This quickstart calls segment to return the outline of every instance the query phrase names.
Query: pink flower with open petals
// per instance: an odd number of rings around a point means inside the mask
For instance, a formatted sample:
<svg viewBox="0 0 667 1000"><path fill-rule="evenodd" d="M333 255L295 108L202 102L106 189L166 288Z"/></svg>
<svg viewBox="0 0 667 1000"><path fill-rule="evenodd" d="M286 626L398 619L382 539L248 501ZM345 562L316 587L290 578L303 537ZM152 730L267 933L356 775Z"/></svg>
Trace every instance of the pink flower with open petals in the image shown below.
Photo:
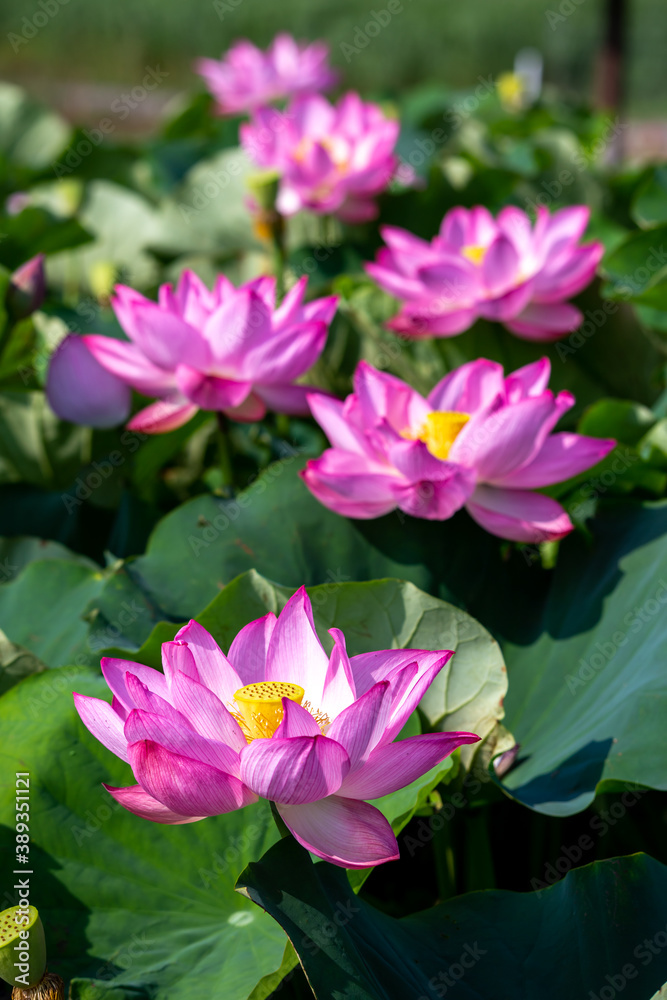
<svg viewBox="0 0 667 1000"><path fill-rule="evenodd" d="M258 110L250 122L240 127L241 143L251 159L264 169L276 171L281 177L276 209L287 217L305 208L321 214L334 214L346 222L361 222L375 217L377 210L374 199L389 183L397 164L394 149L399 133L399 122L386 117L378 105L363 102L357 93L350 92L333 105L320 95L305 95L294 99L283 113L266 107Z"/></svg>
<svg viewBox="0 0 667 1000"><path fill-rule="evenodd" d="M353 378L355 390L344 402L318 394L308 396L312 412L333 445L319 459L311 460L301 474L309 489L324 505L344 516L371 519L398 508L416 517L446 520L462 507L486 530L505 539L533 543L561 538L574 528L569 517L559 502L533 490L566 480L596 464L611 450L616 442L568 433L551 433L559 419L575 402L570 392L555 395L547 387L551 365L546 358L518 370L505 378L501 365L483 358L463 365L441 380L426 399L402 381L361 361Z"/></svg>
<svg viewBox="0 0 667 1000"><path fill-rule="evenodd" d="M171 285L161 285L157 304L127 286L117 285L111 303L129 342L101 335L87 335L78 339L103 369L122 383L158 400L134 416L127 426L143 433L161 433L181 426L200 409L223 412L236 421L260 420L268 408L290 414L308 414L307 387L292 384L319 359L338 300L332 296L303 304L307 278L302 278L288 293L279 307L275 309L275 277L260 277L237 289L225 276L220 276L211 292L194 273L185 270L175 291ZM49 400L58 414L72 381L62 366L49 376ZM92 369L85 395L95 396L95 373ZM61 388L61 380L67 379L67 389ZM80 421L85 405L78 406Z"/></svg>
<svg viewBox="0 0 667 1000"><path fill-rule="evenodd" d="M351 868L362 868L398 858L398 846L390 825L378 809L366 802L402 788L444 760L459 746L478 742L479 736L463 732L425 734L393 742L426 690L451 657L453 652L395 649L348 656L342 632L332 627L333 651L327 656L315 631L310 600L302 586L287 603L278 618L271 613L245 626L236 636L226 657L206 630L192 620L162 647L163 673L143 665L116 659L102 659L102 670L113 695L113 703L75 693L75 705L85 725L101 743L131 766L138 784L124 788L105 787L126 809L154 822L180 824L238 809L263 797L275 803L286 825L304 847L332 863Z"/></svg>
<svg viewBox="0 0 667 1000"><path fill-rule="evenodd" d="M376 261L365 268L384 290L404 301L400 311L388 326L408 336L454 336L469 328L479 317L502 323L512 332L526 340L553 341L579 327L584 317L568 300L591 282L605 247L599 242L579 245L590 215L586 206L575 206L550 213L540 206L534 226L525 212L512 206L503 209L495 220L486 208L455 208L445 215L438 235L429 243L401 229L386 226L381 230L387 246L379 251Z"/></svg>
<svg viewBox="0 0 667 1000"><path fill-rule="evenodd" d="M330 69L328 63L328 46L320 41L301 47L290 34L280 33L274 40L265 53L246 39L236 42L221 61L203 57L196 62L195 67L216 99L221 113L232 114L244 113L299 93L325 90L337 83L337 74Z"/></svg>

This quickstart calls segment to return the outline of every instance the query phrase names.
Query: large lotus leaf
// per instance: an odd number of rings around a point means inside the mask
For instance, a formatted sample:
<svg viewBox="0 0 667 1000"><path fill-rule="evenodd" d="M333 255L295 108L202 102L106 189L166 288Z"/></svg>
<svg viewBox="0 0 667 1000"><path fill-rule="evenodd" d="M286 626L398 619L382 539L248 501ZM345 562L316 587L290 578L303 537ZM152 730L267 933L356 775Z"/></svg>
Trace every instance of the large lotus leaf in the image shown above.
<svg viewBox="0 0 667 1000"><path fill-rule="evenodd" d="M540 625L541 635L530 646L504 645L508 668L507 724L521 745L520 759L504 780L505 789L526 805L549 815L569 815L587 807L597 792L630 782L657 789L667 789L667 673L664 668L667 634L667 502L639 505L622 502L610 506L592 523L593 545L576 538L562 551Z"/></svg>
<svg viewBox="0 0 667 1000"><path fill-rule="evenodd" d="M229 502L207 494L192 499L164 518L153 531L145 555L126 563L126 572L152 603L161 609L163 617L179 620L197 615L233 577L250 569L290 587L398 576L481 617L477 608L488 609L488 628L505 635L513 622L522 629L534 618L533 603L539 604L547 579L538 578L522 553L506 559L501 554L501 542L477 526L464 510L445 523L411 518L398 511L372 521L348 520L324 508L309 492L298 475L304 459L287 458L268 467L248 489Z"/></svg>
<svg viewBox="0 0 667 1000"><path fill-rule="evenodd" d="M644 295L667 276L667 256L664 245L667 234L667 225L659 225L654 228L632 233L626 240L604 259L600 269L609 282L606 291L611 297L638 299L644 300Z"/></svg>
<svg viewBox="0 0 667 1000"><path fill-rule="evenodd" d="M82 617L92 601L99 597L107 575L98 568L87 565L85 561L50 559L29 563L14 581L0 587L0 624L10 640L28 649L52 668L73 662L89 662L91 657L88 641L90 622Z"/></svg>
<svg viewBox="0 0 667 1000"><path fill-rule="evenodd" d="M247 862L260 856L278 837L266 803L190 825L174 826L154 824L131 815L113 802L100 783L133 784L130 768L105 749L82 726L72 703L71 690L106 698L109 693L98 669L70 667L47 671L20 682L0 698L1 758L3 773L30 772L30 866L38 872L31 885L31 901L38 907L45 926L51 967L67 979L77 976L73 995L120 1000L136 996L162 1000L188 1000L195 995L225 1000L245 1000L258 979L279 966L286 941L278 925L233 892L234 880ZM2 856L14 851L14 782L5 781L0 796Z"/></svg>
<svg viewBox="0 0 667 1000"><path fill-rule="evenodd" d="M663 985L667 972L665 896L667 889L667 868L644 854L595 863L571 872L559 884L538 893L478 892L451 899L429 910L398 919L381 912L353 894L343 872L323 862L313 865L307 853L291 838L276 844L260 862L251 863L238 879L237 888L280 922L295 948L316 998L345 1000L428 1000L454 992L464 1000L543 1000L547 997L585 998L623 994L630 1000L644 1000Z"/></svg>

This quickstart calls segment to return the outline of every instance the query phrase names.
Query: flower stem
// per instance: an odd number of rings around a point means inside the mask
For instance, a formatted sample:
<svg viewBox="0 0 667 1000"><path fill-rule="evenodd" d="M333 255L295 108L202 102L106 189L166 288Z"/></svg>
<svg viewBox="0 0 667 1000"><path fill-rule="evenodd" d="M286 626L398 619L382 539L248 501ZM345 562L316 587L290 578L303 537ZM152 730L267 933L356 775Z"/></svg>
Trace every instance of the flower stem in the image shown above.
<svg viewBox="0 0 667 1000"><path fill-rule="evenodd" d="M223 487L231 487L233 480L232 468L229 444L229 421L225 414L221 411L217 411L216 416L217 420L219 461Z"/></svg>
<svg viewBox="0 0 667 1000"><path fill-rule="evenodd" d="M291 833L281 817L276 805L273 801L270 801L271 812L281 837L285 838L291 836Z"/></svg>
<svg viewBox="0 0 667 1000"><path fill-rule="evenodd" d="M271 227L273 241L274 257L274 268L276 279L278 303L281 301L285 293L285 271L287 258L285 218L276 211L273 212Z"/></svg>

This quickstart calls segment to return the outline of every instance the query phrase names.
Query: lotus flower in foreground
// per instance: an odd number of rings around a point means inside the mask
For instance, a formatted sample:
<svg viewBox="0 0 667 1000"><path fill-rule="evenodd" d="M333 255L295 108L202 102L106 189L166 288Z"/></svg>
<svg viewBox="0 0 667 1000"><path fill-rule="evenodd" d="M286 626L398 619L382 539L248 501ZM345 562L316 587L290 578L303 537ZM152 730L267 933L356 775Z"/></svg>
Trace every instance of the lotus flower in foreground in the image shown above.
<svg viewBox="0 0 667 1000"><path fill-rule="evenodd" d="M551 433L561 415L573 405L574 397L566 391L555 396L547 387L551 369L547 358L517 370L506 378L500 365L482 358L464 365L443 378L426 399L402 381L363 362L358 365L354 380L355 391L344 402L318 394L309 395L311 410L333 445L320 458L309 461L301 477L320 502L340 514L354 518L376 518L398 508L416 517L444 520L465 506L471 516L490 533L522 543L559 539L574 528L564 508L554 499L532 491L565 480L593 466L611 450L616 442L569 433Z"/></svg>
<svg viewBox="0 0 667 1000"><path fill-rule="evenodd" d="M325 90L336 83L337 75L328 67L328 46L320 41L301 47L290 34L280 33L274 40L265 53L247 40L241 40L234 44L224 58L218 61L208 58L199 59L195 65L196 71L202 76L218 103L221 114L243 113L299 93Z"/></svg>
<svg viewBox="0 0 667 1000"><path fill-rule="evenodd" d="M226 657L206 630L193 620L179 631L174 641L162 644L163 673L140 664L114 659L102 659L102 670L113 695L113 704L75 693L75 705L85 725L102 744L131 765L138 784L125 788L107 787L112 796L129 811L154 822L180 824L235 810L264 797L274 802L284 822L303 846L326 860L351 868L363 868L399 857L393 830L381 812L364 800L380 797L406 785L437 765L461 745L478 742L479 736L463 732L425 734L393 742L432 681L450 660L452 652L394 649L348 657L342 632L332 628L333 652L327 656L315 631L310 601L303 587L288 602L278 618L271 613L245 626L236 636Z"/></svg>
<svg viewBox="0 0 667 1000"><path fill-rule="evenodd" d="M295 98L283 114L267 108L257 110L250 123L240 127L241 142L251 159L264 169L276 171L281 178L276 207L282 215L289 216L305 208L321 214L335 214L344 221L355 223L374 218L377 213L374 199L389 183L397 164L394 149L399 133L399 121L387 119L378 105L363 102L357 93L347 93L335 106L319 95L308 95Z"/></svg>
<svg viewBox="0 0 667 1000"><path fill-rule="evenodd" d="M220 276L211 292L194 273L185 270L175 291L170 284L161 286L157 304L127 286L116 286L111 305L130 342L101 335L87 335L79 339L106 372L144 395L158 397L158 401L136 414L128 425L131 429L147 433L167 432L183 424L200 409L221 411L237 421L261 420L268 407L286 413L307 414L306 387L291 384L318 360L326 339L328 325L336 309L336 297L329 297L302 304L308 279L302 278L288 293L280 306L275 308L275 277L260 277L237 289L226 277ZM49 375L49 398L57 414L67 417L61 405L71 383L71 375L61 367ZM95 395L95 378L92 369L90 381L82 390L84 395Z"/></svg>
<svg viewBox="0 0 667 1000"><path fill-rule="evenodd" d="M385 226L381 231L387 245L366 269L381 287L404 302L399 313L388 326L409 336L453 336L466 330L480 317L501 323L518 336L526 340L552 341L577 328L584 318L579 310L566 300L579 292L592 280L604 249L600 242L579 245L589 219L589 210L581 205L550 213L540 206L534 226L519 208L507 207L494 219L486 208L455 208L445 215L438 235L429 243L401 229Z"/></svg>

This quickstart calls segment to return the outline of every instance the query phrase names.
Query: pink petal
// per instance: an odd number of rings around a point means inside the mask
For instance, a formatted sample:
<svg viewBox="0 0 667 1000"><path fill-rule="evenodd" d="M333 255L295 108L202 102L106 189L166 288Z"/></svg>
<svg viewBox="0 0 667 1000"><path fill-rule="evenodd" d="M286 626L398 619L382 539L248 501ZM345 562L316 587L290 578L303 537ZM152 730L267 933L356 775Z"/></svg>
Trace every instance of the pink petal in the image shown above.
<svg viewBox="0 0 667 1000"><path fill-rule="evenodd" d="M299 475L316 498L327 507L344 516L365 519L379 517L393 510L397 505L394 489L397 478L394 472L380 473L376 472L376 464L362 456L329 448L319 459L309 460L306 467Z"/></svg>
<svg viewBox="0 0 667 1000"><path fill-rule="evenodd" d="M226 408L222 411L230 418L238 422L244 422L249 423L258 421L262 419L266 412L266 407L264 402L257 392L252 391L239 406Z"/></svg>
<svg viewBox="0 0 667 1000"><path fill-rule="evenodd" d="M281 681L295 683L304 688L306 698L316 707L320 705L329 659L322 646L315 629L310 600L303 585L294 594L281 611L271 637L267 657L266 680Z"/></svg>
<svg viewBox="0 0 667 1000"><path fill-rule="evenodd" d="M339 299L338 296L328 296L306 303L303 307L303 321L308 322L323 322L328 325L332 321L337 309ZM277 312L274 317L274 325L277 316Z"/></svg>
<svg viewBox="0 0 667 1000"><path fill-rule="evenodd" d="M352 771L366 760L382 737L387 726L391 707L391 698L388 694L389 688L389 681L380 681L371 688L367 692L337 715L327 730L327 737L336 741L345 748L349 757Z"/></svg>
<svg viewBox="0 0 667 1000"><path fill-rule="evenodd" d="M175 641L186 642L194 657L201 683L220 698L223 703L231 702L235 692L244 685L240 677L215 640L205 628L194 620L191 620L176 633Z"/></svg>
<svg viewBox="0 0 667 1000"><path fill-rule="evenodd" d="M433 410L471 413L489 404L504 391L503 369L500 364L482 358L462 365L444 377L434 388L428 396L428 401Z"/></svg>
<svg viewBox="0 0 667 1000"><path fill-rule="evenodd" d="M427 265L418 269L417 276L434 299L433 311L442 312L457 308L466 307L475 301L480 291L480 273L467 263L453 257L450 261Z"/></svg>
<svg viewBox="0 0 667 1000"><path fill-rule="evenodd" d="M321 735L320 729L312 714L305 708L288 698L282 698L283 710L283 719L274 734L274 739L291 739L297 737L313 737Z"/></svg>
<svg viewBox="0 0 667 1000"><path fill-rule="evenodd" d="M564 208L557 211L551 216L545 216L546 225L539 241L539 248L544 260L547 261L564 247L570 244L575 244L582 236L587 226L591 211L585 206L581 205Z"/></svg>
<svg viewBox="0 0 667 1000"><path fill-rule="evenodd" d="M135 675L128 671L125 675L125 683L129 697L134 706L130 711L137 709L159 716L182 727L194 729L187 718L167 701L152 691ZM129 713L126 713L124 722L127 718Z"/></svg>
<svg viewBox="0 0 667 1000"><path fill-rule="evenodd" d="M440 312L437 307L437 302L435 301L426 305L416 303L408 308L404 308L397 316L386 324L391 329L411 337L443 336L442 337L454 336L468 329L477 320L477 313L476 308L456 309L450 312Z"/></svg>
<svg viewBox="0 0 667 1000"><path fill-rule="evenodd" d="M114 710L111 704L100 699L74 693L73 696L76 709L82 721L86 727L95 737L101 743L114 754L124 761L129 762L129 758L122 719Z"/></svg>
<svg viewBox="0 0 667 1000"><path fill-rule="evenodd" d="M354 375L354 386L360 409L362 419L365 426L372 427L380 422L384 418L391 427L400 432L413 426L421 426L431 409L423 397L399 378L380 371L362 360L357 366Z"/></svg>
<svg viewBox="0 0 667 1000"><path fill-rule="evenodd" d="M268 386L288 383L304 374L318 359L324 347L327 336L327 325L320 321L312 321L288 326L264 339L262 343L247 353L244 370L250 373L255 384Z"/></svg>
<svg viewBox="0 0 667 1000"><path fill-rule="evenodd" d="M519 272L519 256L512 242L505 236L499 235L490 246L487 251L481 266L481 272L484 284L489 294L496 296L504 295L512 286L520 283Z"/></svg>
<svg viewBox="0 0 667 1000"><path fill-rule="evenodd" d="M484 528L491 533L500 537L519 542L537 543L561 538L573 530L573 525L563 507L550 497L528 491L503 489L483 485L478 487L473 496L466 506L471 516Z"/></svg>
<svg viewBox="0 0 667 1000"><path fill-rule="evenodd" d="M599 439L571 433L557 433L549 436L536 456L530 463L503 476L498 482L499 486L514 489L530 489L543 487L564 481L588 469L603 459L614 447L616 443L613 439Z"/></svg>
<svg viewBox="0 0 667 1000"><path fill-rule="evenodd" d="M276 615L271 612L260 618L252 621L241 629L233 640L228 653L228 660L234 667L243 686L265 679L266 669L266 662L270 640L277 621Z"/></svg>
<svg viewBox="0 0 667 1000"><path fill-rule="evenodd" d="M132 306L133 320L133 331L126 331L149 360L162 369L172 370L185 359L192 365L199 368L205 368L210 362L210 352L206 343L198 331L175 314L162 308L156 303L146 301Z"/></svg>
<svg viewBox="0 0 667 1000"><path fill-rule="evenodd" d="M539 396L545 391L548 385L551 369L550 360L546 357L521 368L510 374L505 380L504 385L507 402L514 403L530 396Z"/></svg>
<svg viewBox="0 0 667 1000"><path fill-rule="evenodd" d="M380 739L382 745L391 742L400 733L408 718L417 707L425 692L453 656L453 651L440 650L435 660L430 657L418 660L418 670L413 682L413 672L410 663L399 669L389 678L391 686L390 691L392 698L390 721Z"/></svg>
<svg viewBox="0 0 667 1000"><path fill-rule="evenodd" d="M253 374L248 362L248 354L271 338L271 312L265 301L254 291L246 287L238 291L221 305L209 318L203 332L206 339L210 345L214 362L223 366L228 375L240 381L249 381Z"/></svg>
<svg viewBox="0 0 667 1000"><path fill-rule="evenodd" d="M312 387L301 385L271 385L257 384L254 388L257 395L264 405L274 412L300 416L306 416L310 413L307 399L308 393L312 391Z"/></svg>
<svg viewBox="0 0 667 1000"><path fill-rule="evenodd" d="M177 401L159 400L138 412L127 424L128 429L147 434L165 433L173 430L188 422L198 411L198 406L184 399L178 399Z"/></svg>
<svg viewBox="0 0 667 1000"><path fill-rule="evenodd" d="M330 657L324 682L322 701L320 707L332 720L343 710L355 701L356 693L350 661L346 649L344 634L338 628L331 628L328 633L334 638L334 647Z"/></svg>
<svg viewBox="0 0 667 1000"><path fill-rule="evenodd" d="M540 304L532 302L515 318L504 323L510 331L527 340L545 342L553 341L578 328L583 320L583 316L579 310L569 303L547 304Z"/></svg>
<svg viewBox="0 0 667 1000"><path fill-rule="evenodd" d="M97 335L87 335L81 338L93 356L103 368L142 394L148 396L163 396L175 387L173 374L151 363L136 345L118 340L112 337Z"/></svg>
<svg viewBox="0 0 667 1000"><path fill-rule="evenodd" d="M130 411L131 395L129 387L120 379L105 369L95 358L83 338L77 335L69 335L59 344L50 361L46 385L46 396L52 410L62 419L75 423L97 428L113 427L123 422Z"/></svg>
<svg viewBox="0 0 667 1000"><path fill-rule="evenodd" d="M364 269L377 284L389 294L401 299L410 299L422 297L424 293L424 287L422 281L414 277L407 276L396 269L391 269L388 265L392 259L389 255L380 253L378 263L368 262L364 264Z"/></svg>
<svg viewBox="0 0 667 1000"><path fill-rule="evenodd" d="M308 282L308 278L304 275L287 291L280 306L274 311L272 325L275 332L281 330L286 326L294 322L300 322L302 319L302 302Z"/></svg>
<svg viewBox="0 0 667 1000"><path fill-rule="evenodd" d="M391 793L406 786L426 773L446 758L460 746L480 742L480 737L470 733L453 732L426 734L412 737L380 747L372 752L368 760L358 769L349 773L340 787L338 794L357 799L374 799Z"/></svg>
<svg viewBox="0 0 667 1000"><path fill-rule="evenodd" d="M118 788L104 784L104 787L120 805L129 811L142 818L154 822L175 825L196 822L206 817L203 816L183 816L171 810L148 793L140 785Z"/></svg>
<svg viewBox="0 0 667 1000"><path fill-rule="evenodd" d="M240 753L224 743L202 737L191 729L174 723L160 716L137 709L130 713L124 727L124 732L128 745L147 740L157 743L168 751L193 760L203 762L228 774L240 777Z"/></svg>
<svg viewBox="0 0 667 1000"><path fill-rule="evenodd" d="M360 654L351 657L350 662L358 698L379 681L391 678L409 665L419 663L422 671L441 661L443 654L443 650L437 651L406 649L392 649Z"/></svg>
<svg viewBox="0 0 667 1000"><path fill-rule="evenodd" d="M163 670L169 685L175 672L179 671L197 681L201 681L193 653L185 641L173 640L175 641L162 643L161 652Z"/></svg>
<svg viewBox="0 0 667 1000"><path fill-rule="evenodd" d="M368 450L366 435L349 421L345 415L345 405L342 401L321 393L309 393L307 398L312 415L324 431L332 445L346 451L366 454Z"/></svg>
<svg viewBox="0 0 667 1000"><path fill-rule="evenodd" d="M399 858L398 844L389 823L378 809L362 801L331 796L325 799L306 805L280 805L278 809L284 821L300 844L320 858L343 867L356 869L369 867Z"/></svg>
<svg viewBox="0 0 667 1000"><path fill-rule="evenodd" d="M336 791L350 768L349 756L341 745L325 736L319 735L310 737L302 736L286 739L254 739L241 754L241 779L257 794L272 801L294 805L317 801Z"/></svg>
<svg viewBox="0 0 667 1000"><path fill-rule="evenodd" d="M256 801L257 797L237 778L207 764L172 753L155 742L143 741L132 745L129 750L131 766L138 781L152 796L175 812L183 816L210 816L229 812Z"/></svg>
<svg viewBox="0 0 667 1000"><path fill-rule="evenodd" d="M183 365L179 365L176 370L176 380L178 388L185 397L201 409L214 411L239 406L248 395L252 387L250 382L243 382L206 374L196 369Z"/></svg>
<svg viewBox="0 0 667 1000"><path fill-rule="evenodd" d="M166 680L163 674L159 671L141 664L126 660L104 657L100 660L102 673L112 693L126 709L130 710L136 707L133 700L128 693L125 681L125 676L128 672L139 678L150 690L164 699L168 701L168 690Z"/></svg>
<svg viewBox="0 0 667 1000"><path fill-rule="evenodd" d="M557 303L578 293L593 279L598 265L604 253L604 246L600 243L594 243L587 246L575 248L569 253L553 268L544 267L535 279L533 289L534 301L542 303Z"/></svg>
<svg viewBox="0 0 667 1000"><path fill-rule="evenodd" d="M225 743L238 752L246 746L246 740L238 723L229 710L209 688L180 673L174 673L171 682L170 695L175 708L183 715L199 734L207 738ZM231 698L228 703L233 708L234 702Z"/></svg>
<svg viewBox="0 0 667 1000"><path fill-rule="evenodd" d="M533 280L527 280L501 295L494 298L480 299L476 306L480 316L493 321L506 323L511 320L526 308L532 296Z"/></svg>
<svg viewBox="0 0 667 1000"><path fill-rule="evenodd" d="M539 396L527 397L515 404L504 406L488 416L479 426L473 427L471 422L463 428L453 445L450 454L451 460L474 466L479 480L491 482L526 464L536 455L561 413L558 403L551 392L547 390Z"/></svg>

